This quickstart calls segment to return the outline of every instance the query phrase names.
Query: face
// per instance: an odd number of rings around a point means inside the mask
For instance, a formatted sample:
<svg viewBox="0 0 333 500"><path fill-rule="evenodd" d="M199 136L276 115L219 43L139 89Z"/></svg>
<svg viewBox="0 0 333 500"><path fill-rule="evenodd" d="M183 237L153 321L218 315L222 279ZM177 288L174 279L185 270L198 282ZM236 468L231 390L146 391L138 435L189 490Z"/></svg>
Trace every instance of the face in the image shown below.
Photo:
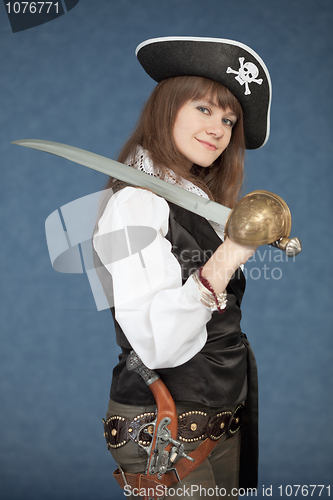
<svg viewBox="0 0 333 500"><path fill-rule="evenodd" d="M221 154L226 148L230 141L233 127L237 120L235 113L229 109L221 109L210 97L206 97L196 101L188 101L181 107L176 117L173 134L176 146L178 150L188 161L189 170L194 163L203 167L209 167Z"/></svg>

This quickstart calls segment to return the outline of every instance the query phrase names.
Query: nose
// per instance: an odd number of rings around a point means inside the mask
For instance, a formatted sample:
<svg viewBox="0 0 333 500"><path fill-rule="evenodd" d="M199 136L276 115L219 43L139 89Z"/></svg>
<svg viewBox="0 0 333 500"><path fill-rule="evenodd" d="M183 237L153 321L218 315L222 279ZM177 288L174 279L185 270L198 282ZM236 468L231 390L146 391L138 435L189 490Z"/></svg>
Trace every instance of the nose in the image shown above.
<svg viewBox="0 0 333 500"><path fill-rule="evenodd" d="M208 135L212 135L218 139L222 137L224 133L224 131L223 126L221 118L213 118L209 123L207 126L206 130Z"/></svg>

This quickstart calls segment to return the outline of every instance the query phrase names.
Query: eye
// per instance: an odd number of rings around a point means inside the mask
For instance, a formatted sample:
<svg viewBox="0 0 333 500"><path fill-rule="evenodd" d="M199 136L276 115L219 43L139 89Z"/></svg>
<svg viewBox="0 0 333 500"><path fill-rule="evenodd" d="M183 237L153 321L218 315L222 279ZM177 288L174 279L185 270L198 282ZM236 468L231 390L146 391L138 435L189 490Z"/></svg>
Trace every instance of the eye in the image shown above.
<svg viewBox="0 0 333 500"><path fill-rule="evenodd" d="M209 116L210 112L209 108L208 108L204 106L197 106L197 109L201 112L205 114L208 114Z"/></svg>
<svg viewBox="0 0 333 500"><path fill-rule="evenodd" d="M235 121L231 120L227 118L223 118L222 120L223 124L228 125L226 126L233 127L235 125Z"/></svg>

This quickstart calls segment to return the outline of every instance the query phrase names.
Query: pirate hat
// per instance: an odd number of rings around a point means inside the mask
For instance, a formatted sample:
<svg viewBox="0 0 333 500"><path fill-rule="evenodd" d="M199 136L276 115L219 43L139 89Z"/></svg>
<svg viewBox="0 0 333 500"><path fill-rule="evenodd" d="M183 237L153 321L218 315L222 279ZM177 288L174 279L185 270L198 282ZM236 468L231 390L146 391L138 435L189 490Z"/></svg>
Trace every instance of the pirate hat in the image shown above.
<svg viewBox="0 0 333 500"><path fill-rule="evenodd" d="M236 97L242 106L244 118L244 129L246 149L256 149L262 147L266 142L269 136L270 123L269 118L271 98L271 83L269 73L263 61L252 49L245 45L235 41L224 39L189 37L163 37L148 40L141 43L136 49L136 54L140 63L149 76L158 82L169 77L187 75L202 76L219 82L231 91Z"/></svg>

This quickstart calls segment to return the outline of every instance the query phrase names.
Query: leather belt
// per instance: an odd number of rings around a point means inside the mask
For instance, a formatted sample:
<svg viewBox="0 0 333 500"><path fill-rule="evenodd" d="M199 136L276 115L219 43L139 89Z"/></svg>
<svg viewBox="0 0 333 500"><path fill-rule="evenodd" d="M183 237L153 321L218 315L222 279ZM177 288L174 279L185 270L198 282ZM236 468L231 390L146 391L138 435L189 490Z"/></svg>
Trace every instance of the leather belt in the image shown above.
<svg viewBox="0 0 333 500"><path fill-rule="evenodd" d="M243 405L239 405L234 412L228 411L221 412L212 417L208 413L200 411L189 411L178 415L178 440L185 442L193 442L208 438L214 441L219 440L226 432L233 434L238 431L242 423ZM115 415L110 417L105 421L103 418L104 432L104 436L106 440L108 449L114 449L123 446L131 440L141 445L147 446L151 442L154 431L154 425L146 427L156 419L156 412L149 412L138 415L131 420L125 417ZM145 425L146 433L141 427Z"/></svg>

